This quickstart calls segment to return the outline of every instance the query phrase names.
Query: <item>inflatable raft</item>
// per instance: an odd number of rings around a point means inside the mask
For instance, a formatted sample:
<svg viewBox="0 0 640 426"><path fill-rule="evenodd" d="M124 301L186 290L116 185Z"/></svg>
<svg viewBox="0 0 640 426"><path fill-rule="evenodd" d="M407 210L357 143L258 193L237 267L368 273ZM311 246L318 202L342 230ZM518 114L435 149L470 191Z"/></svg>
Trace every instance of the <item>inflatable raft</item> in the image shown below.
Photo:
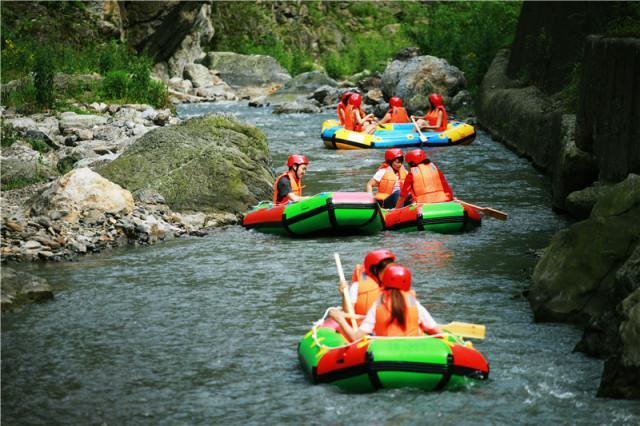
<svg viewBox="0 0 640 426"><path fill-rule="evenodd" d="M477 211L469 207L450 201L452 202L433 203L427 204L413 204L404 208L389 210L383 210L385 222L385 229L389 230L408 231L429 231L441 233L453 233L466 231L481 225L481 217Z"/></svg>
<svg viewBox="0 0 640 426"><path fill-rule="evenodd" d="M426 142L421 143L420 136L417 132L413 132L414 123L386 123L383 128L379 126L373 135L368 135L358 132L346 130L335 120L328 120L323 123L321 134L322 139L326 147L336 149L358 149L404 147L414 147L418 146L431 147L438 147L470 144L476 137L475 127L457 120L449 122L447 130L440 132L421 132L426 138Z"/></svg>
<svg viewBox="0 0 640 426"><path fill-rule="evenodd" d="M246 228L266 233L293 236L299 236L319 234L325 235L366 234L373 234L385 229L381 210L371 194L364 192L323 192L303 201L275 206L270 202L263 202L254 207L244 215L242 224Z"/></svg>
<svg viewBox="0 0 640 426"><path fill-rule="evenodd" d="M384 388L410 387L429 391L445 389L450 390L460 388L471 382L487 380L489 373L489 366L482 354L460 338L447 334L436 336L412 337L370 337L350 344L343 335L337 323L329 319L314 326L301 340L297 349L302 368L314 384L321 383L332 383L347 391L358 392L366 392Z"/></svg>

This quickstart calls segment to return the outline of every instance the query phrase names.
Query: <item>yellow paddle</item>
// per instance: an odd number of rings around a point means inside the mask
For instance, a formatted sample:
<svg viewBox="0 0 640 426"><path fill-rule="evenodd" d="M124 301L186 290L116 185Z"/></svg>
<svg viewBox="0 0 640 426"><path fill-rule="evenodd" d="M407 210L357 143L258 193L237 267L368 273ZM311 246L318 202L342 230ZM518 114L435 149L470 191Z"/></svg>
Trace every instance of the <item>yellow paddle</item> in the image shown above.
<svg viewBox="0 0 640 426"><path fill-rule="evenodd" d="M501 220L507 220L508 214L504 212L491 208L487 208L474 205L455 198L455 201L461 204L472 208L488 216Z"/></svg>
<svg viewBox="0 0 640 426"><path fill-rule="evenodd" d="M441 324L440 328L445 331L455 335L467 338L484 339L486 334L486 329L485 325L476 324L459 322L452 322L448 324L442 325Z"/></svg>
<svg viewBox="0 0 640 426"><path fill-rule="evenodd" d="M348 289L345 285L342 290L347 310L347 315L350 319L352 328L354 329L354 331L358 329L357 323L355 318L355 314L353 308L348 292ZM346 283L346 281L339 254L334 252L335 261L341 283Z"/></svg>

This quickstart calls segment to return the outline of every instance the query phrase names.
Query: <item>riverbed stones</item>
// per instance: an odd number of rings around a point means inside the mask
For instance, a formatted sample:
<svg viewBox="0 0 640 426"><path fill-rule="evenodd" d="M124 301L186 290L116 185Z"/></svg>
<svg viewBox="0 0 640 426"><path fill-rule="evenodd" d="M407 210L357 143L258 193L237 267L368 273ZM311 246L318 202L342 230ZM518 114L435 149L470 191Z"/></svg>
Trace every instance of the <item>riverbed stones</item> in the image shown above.
<svg viewBox="0 0 640 426"><path fill-rule="evenodd" d="M133 144L118 158L98 171L104 176L133 192L145 188L154 189L162 195L171 209L181 211L224 211L238 213L243 211L260 200L268 198L271 194L273 179L266 137L257 128L240 122L232 115L212 114L207 116L190 119L177 126L156 129L148 133Z"/></svg>

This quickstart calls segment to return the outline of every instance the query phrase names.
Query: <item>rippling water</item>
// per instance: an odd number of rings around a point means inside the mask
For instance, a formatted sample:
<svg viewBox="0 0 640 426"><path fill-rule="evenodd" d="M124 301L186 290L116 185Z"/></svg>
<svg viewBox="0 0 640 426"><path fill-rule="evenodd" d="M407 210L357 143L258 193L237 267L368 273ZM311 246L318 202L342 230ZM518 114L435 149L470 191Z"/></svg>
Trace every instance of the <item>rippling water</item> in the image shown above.
<svg viewBox="0 0 640 426"><path fill-rule="evenodd" d="M122 249L65 264L19 265L49 280L57 290L56 300L2 316L2 424L224 424L290 423L451 424L504 423L639 424L640 408L636 402L595 399L603 363L571 351L581 332L567 325L533 324L528 302L521 296L536 260L535 251L544 247L554 232L567 224L550 210L550 181L482 132L471 146L433 150L430 155L446 175L457 197L477 204L495 207L511 214L507 223L486 218L480 228L467 234L382 233L375 236L294 240L248 232L237 225L218 229L203 238L180 239L151 247ZM370 248L389 247L412 269L416 293L440 323L455 320L487 324L488 338L476 346L491 363L490 381L459 392L422 393L409 388L362 395L345 394L330 385L311 386L298 367L296 343L328 306L340 304L332 253L338 251L346 268L352 268ZM324 149L319 137L321 123L333 114L273 116L270 109L253 109L234 103L187 105L178 111L184 117L211 111L227 111L261 128L268 136L275 165L283 165L289 152L305 153L312 160L305 181L307 194L330 190L362 190L382 159L383 151L335 151Z"/></svg>

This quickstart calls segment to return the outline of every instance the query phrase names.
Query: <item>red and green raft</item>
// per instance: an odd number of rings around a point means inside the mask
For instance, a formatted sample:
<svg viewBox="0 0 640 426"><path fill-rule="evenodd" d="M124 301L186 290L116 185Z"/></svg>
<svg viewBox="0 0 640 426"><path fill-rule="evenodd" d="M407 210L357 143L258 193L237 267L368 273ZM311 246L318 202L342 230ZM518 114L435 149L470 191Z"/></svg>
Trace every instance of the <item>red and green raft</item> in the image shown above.
<svg viewBox="0 0 640 426"><path fill-rule="evenodd" d="M300 340L298 351L301 366L313 383L332 383L345 390L355 392L368 392L383 388L411 387L428 391L445 389L450 390L461 388L470 383L487 380L489 373L489 366L482 354L472 347L471 343L449 334L437 336L409 337L372 337L351 343L345 338L336 322L332 320L327 320L316 326Z"/></svg>

